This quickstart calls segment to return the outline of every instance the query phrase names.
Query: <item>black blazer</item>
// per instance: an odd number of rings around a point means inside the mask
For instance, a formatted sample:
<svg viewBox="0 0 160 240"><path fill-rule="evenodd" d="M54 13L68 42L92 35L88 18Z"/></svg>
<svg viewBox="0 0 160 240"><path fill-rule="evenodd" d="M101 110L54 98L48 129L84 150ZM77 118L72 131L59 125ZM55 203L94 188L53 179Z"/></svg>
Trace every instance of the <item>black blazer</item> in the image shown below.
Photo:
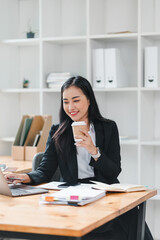
<svg viewBox="0 0 160 240"><path fill-rule="evenodd" d="M120 153L119 136L117 126L115 122L111 120L105 121L100 121L93 123L95 128L96 138L96 146L100 148L101 154L100 158L96 161L91 157L90 165L94 168L95 178L98 181L104 182L110 184L118 182L117 178L121 170L121 160ZM75 151L73 154L69 162L65 161L57 154L54 143L52 139L54 133L58 129L59 125L53 125L50 130L49 135L46 146L46 149L41 163L37 170L33 171L28 174L32 180L32 184L37 184L50 181L58 165L64 182L78 182L78 176L77 157Z"/></svg>
<svg viewBox="0 0 160 240"><path fill-rule="evenodd" d="M96 136L96 146L100 148L101 154L100 158L96 161L91 157L90 165L94 167L95 179L99 181L105 182L110 184L118 182L117 178L121 170L121 162L120 153L119 136L117 126L115 122L110 120L101 122L101 121L94 123L95 130ZM73 152L73 155L69 162L70 163L64 162L60 156L58 156L53 142L52 137L56 130L58 129L59 125L53 126L51 128L47 142L45 151L44 156L40 165L37 170L27 174L31 177L33 184L37 184L45 182L49 182L57 168L59 166L61 174L65 182L76 181L79 179L78 178L77 160L76 153ZM116 232L119 239L123 239L123 232L126 232L128 240L135 240L137 231L137 223L138 219L137 215L138 211L136 207L128 212L106 224L94 230L93 232L100 233L108 231L115 229L115 233ZM146 224L145 227L145 240L154 240ZM120 230L117 233L117 225L121 226Z"/></svg>

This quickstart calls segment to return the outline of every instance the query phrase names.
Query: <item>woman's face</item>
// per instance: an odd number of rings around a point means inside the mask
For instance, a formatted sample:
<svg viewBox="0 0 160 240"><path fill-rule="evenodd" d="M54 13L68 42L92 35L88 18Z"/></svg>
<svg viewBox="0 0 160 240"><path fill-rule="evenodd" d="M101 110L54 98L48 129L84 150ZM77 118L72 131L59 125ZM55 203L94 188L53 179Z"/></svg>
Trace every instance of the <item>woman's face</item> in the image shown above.
<svg viewBox="0 0 160 240"><path fill-rule="evenodd" d="M63 95L63 107L66 114L74 121L86 121L88 124L88 110L90 103L86 96L85 96L83 92L80 88L73 86L70 87L64 90Z"/></svg>

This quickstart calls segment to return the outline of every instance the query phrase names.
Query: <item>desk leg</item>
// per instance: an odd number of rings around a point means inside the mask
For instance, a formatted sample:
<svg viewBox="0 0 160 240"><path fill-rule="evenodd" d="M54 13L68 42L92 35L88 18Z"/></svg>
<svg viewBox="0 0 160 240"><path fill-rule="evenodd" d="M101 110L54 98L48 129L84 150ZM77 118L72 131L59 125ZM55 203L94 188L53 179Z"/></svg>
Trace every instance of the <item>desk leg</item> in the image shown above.
<svg viewBox="0 0 160 240"><path fill-rule="evenodd" d="M137 240L144 240L145 228L145 221L146 205L146 201L144 202L139 205L138 214L138 218L137 233Z"/></svg>

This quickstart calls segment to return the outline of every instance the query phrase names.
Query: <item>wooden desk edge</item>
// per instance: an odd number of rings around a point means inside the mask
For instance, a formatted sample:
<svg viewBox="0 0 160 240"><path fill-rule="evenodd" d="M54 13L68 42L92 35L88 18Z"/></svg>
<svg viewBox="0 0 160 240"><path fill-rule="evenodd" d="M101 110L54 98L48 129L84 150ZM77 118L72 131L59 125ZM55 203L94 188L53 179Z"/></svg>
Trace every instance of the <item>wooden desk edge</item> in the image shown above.
<svg viewBox="0 0 160 240"><path fill-rule="evenodd" d="M23 226L16 226L16 232L31 233L36 234L55 235L60 236L77 237L81 237L88 233L97 228L105 223L106 223L106 217L104 217L104 218L80 230L68 229L59 229L49 228L41 229L41 230L37 227L28 227L30 228ZM144 196L143 196L135 202L128 205L127 208L125 207L115 213L112 213L111 216L107 217L107 222L117 217L130 210L144 202L157 194L157 190L148 190L144 192L147 192L148 194ZM1 224L1 231L15 231L15 227L13 225L6 228L7 227L2 225L4 224Z"/></svg>

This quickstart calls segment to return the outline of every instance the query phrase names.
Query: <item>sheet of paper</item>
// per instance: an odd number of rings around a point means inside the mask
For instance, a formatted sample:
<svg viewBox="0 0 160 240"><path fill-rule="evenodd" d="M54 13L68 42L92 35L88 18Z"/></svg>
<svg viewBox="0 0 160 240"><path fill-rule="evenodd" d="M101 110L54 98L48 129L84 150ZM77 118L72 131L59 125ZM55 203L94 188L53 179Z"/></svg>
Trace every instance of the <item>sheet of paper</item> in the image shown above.
<svg viewBox="0 0 160 240"><path fill-rule="evenodd" d="M45 184L40 185L40 187L45 189L52 190L59 190L64 189L63 185L62 187L58 185L64 184L66 182L61 182L53 181ZM92 188L94 184L81 184L74 186L77 188L90 188L90 189Z"/></svg>
<svg viewBox="0 0 160 240"><path fill-rule="evenodd" d="M64 200L68 199L69 201L70 197L74 196L78 196L79 198L78 200L92 199L93 197L93 199L99 195L100 195L105 191L100 190L96 190L89 187L84 186L80 185L78 186L72 186L58 192L53 193L53 196L59 199L60 200Z"/></svg>
<svg viewBox="0 0 160 240"><path fill-rule="evenodd" d="M64 188L60 187L59 186L59 185L64 183L66 182L61 182L54 181L44 184L40 185L40 187L45 189L52 190L60 190Z"/></svg>

